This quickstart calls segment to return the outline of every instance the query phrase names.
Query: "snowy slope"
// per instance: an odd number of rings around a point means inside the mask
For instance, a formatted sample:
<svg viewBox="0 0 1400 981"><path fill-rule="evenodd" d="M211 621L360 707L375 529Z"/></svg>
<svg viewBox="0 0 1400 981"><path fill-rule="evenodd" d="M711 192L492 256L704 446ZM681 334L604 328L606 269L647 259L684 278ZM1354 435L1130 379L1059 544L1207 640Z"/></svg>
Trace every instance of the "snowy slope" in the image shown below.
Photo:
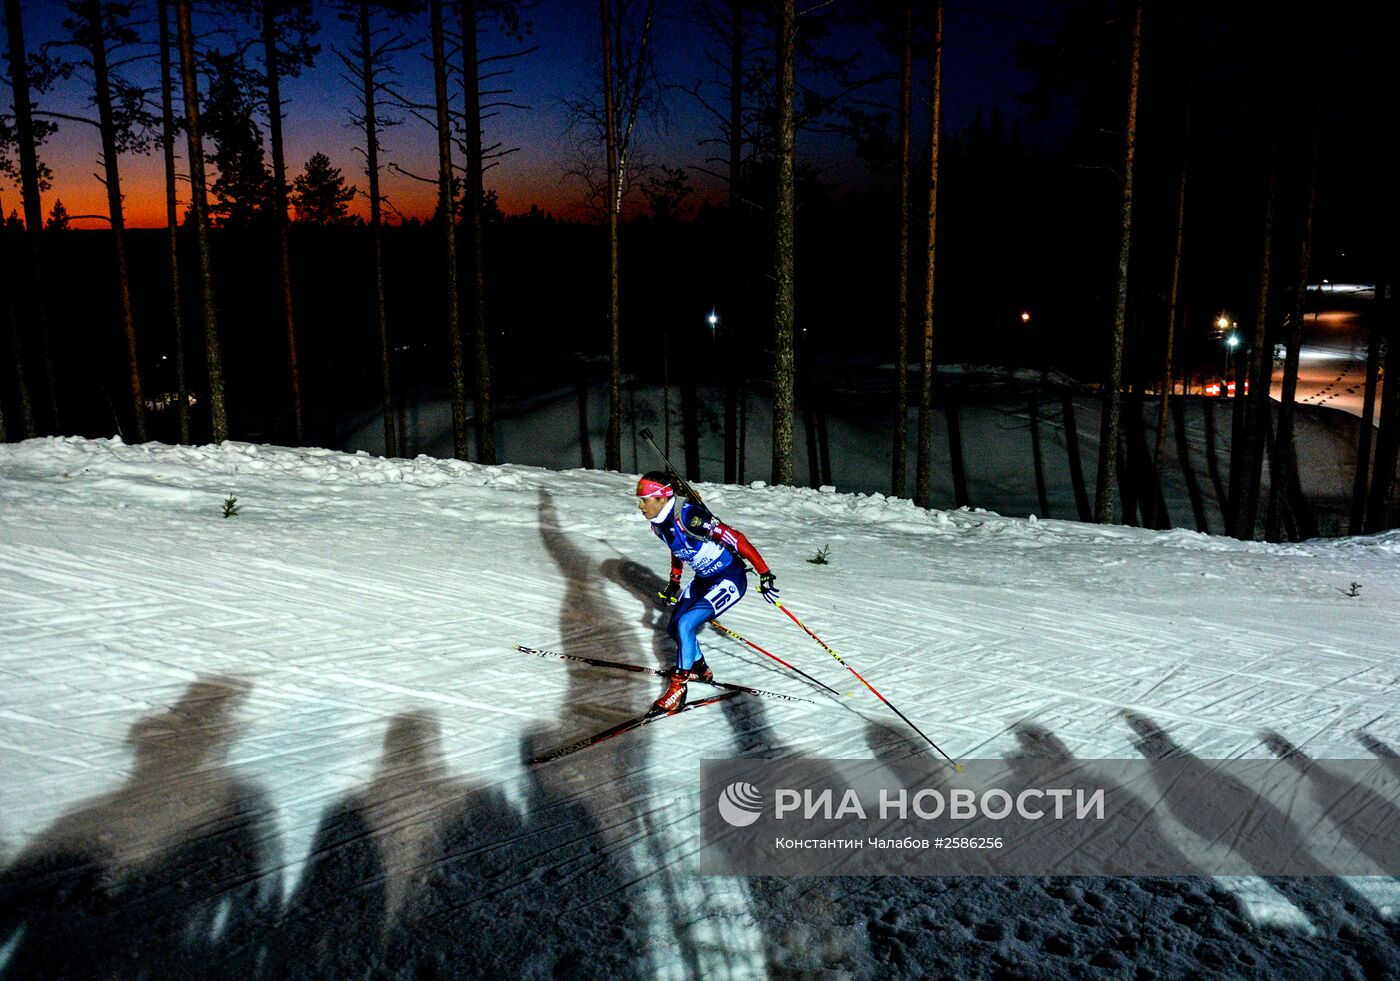
<svg viewBox="0 0 1400 981"><path fill-rule="evenodd" d="M940 369L941 394L956 399L970 504L1006 515L1079 518L1069 447L1076 444L1085 498L1094 494L1100 433L1100 398L1062 375L981 366L945 366ZM1230 459L1233 400L1192 396L1173 399L1163 458L1163 494L1172 526L1221 534ZM891 404L887 379L854 371L824 392L822 408L830 451L830 481L840 492L887 493L892 451L889 438ZM1344 535L1348 524L1360 420L1336 409L1300 404L1295 418L1300 484L1316 512L1322 537ZM575 389L558 389L515 402L505 398L496 408L498 459L559 469L580 465L586 457L579 435L579 400ZM678 392L671 388L669 415L663 388L642 386L623 393L622 465L640 473L656 463L646 443L628 434L650 426L678 462L685 458ZM451 458L453 441L450 406L444 400L409 404L400 411L399 445L411 452ZM702 477L723 475L723 390L699 388L698 455ZM749 393L745 475L767 478L771 471L771 406L763 392ZM932 501L936 505L955 506L946 410L940 403L931 416ZM340 445L347 450L383 453L382 411L376 404L347 426ZM606 388L599 383L586 391L592 460L602 461L608 405ZM810 479L807 415L799 398L794 437L794 474L798 484L819 486ZM1142 405L1145 453L1155 447L1158 403L1150 397ZM917 408L909 413L907 496L915 491ZM1269 469L1266 452L1263 486L1267 495ZM669 418L670 440L663 435Z"/></svg>
<svg viewBox="0 0 1400 981"><path fill-rule="evenodd" d="M664 620L650 604L667 562L629 497L634 476L240 445L198 448L51 438L0 447L0 855L5 865L0 960L17 977L48 963L75 976L122 972L148 976L569 976L594 977L1077 976L1086 962L1105 976L1391 976L1400 962L1400 885L1393 880L739 880L696 876L698 759L749 754L900 758L924 751L869 695L811 705L745 699L679 716L548 767L524 768L521 755L606 726L646 707L661 683L528 658L510 650L515 643L665 665ZM1269 732L1322 759L1400 752L1400 534L1283 546L972 512L921 511L904 501L785 488L702 486L708 504L749 536L777 571L788 605L956 758L1029 751L1132 758L1155 731L1201 757L1269 756ZM752 597L724 621L843 691L848 675L782 616ZM725 679L806 695L801 680L718 635L702 642ZM831 565L804 562L829 544ZM220 517L231 494L240 512Z"/></svg>

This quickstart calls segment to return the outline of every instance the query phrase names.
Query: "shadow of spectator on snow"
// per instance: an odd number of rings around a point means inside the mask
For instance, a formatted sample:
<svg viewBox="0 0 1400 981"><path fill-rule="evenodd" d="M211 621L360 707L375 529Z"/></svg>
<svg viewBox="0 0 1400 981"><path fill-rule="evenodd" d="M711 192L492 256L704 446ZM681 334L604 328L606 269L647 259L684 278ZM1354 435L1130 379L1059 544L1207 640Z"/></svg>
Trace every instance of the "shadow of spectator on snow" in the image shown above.
<svg viewBox="0 0 1400 981"><path fill-rule="evenodd" d="M1395 772L1400 775L1400 753L1392 747L1365 729L1358 729L1353 734L1366 750L1379 759L1392 761Z"/></svg>
<svg viewBox="0 0 1400 981"><path fill-rule="evenodd" d="M272 838L269 804L260 788L226 760L239 731L236 714L251 689L237 678L198 679L170 709L137 720L126 738L135 755L131 773L117 790L84 803L49 827L21 852L0 879L0 946L12 944L6 977L244 977L253 975L278 900L275 856L266 853Z"/></svg>
<svg viewBox="0 0 1400 981"><path fill-rule="evenodd" d="M1336 808L1338 815L1346 818L1340 822L1341 833L1361 852L1369 856L1383 868L1388 864L1388 854L1381 846L1382 841L1392 838L1396 829L1400 829L1400 810L1389 798L1360 782L1340 775L1326 763L1314 760L1280 734L1270 729L1260 731L1260 738L1279 759L1286 761L1306 777L1319 804L1325 808Z"/></svg>
<svg viewBox="0 0 1400 981"><path fill-rule="evenodd" d="M430 711L399 714L389 721L376 771L364 788L351 794L323 815L297 888L285 907L270 960L273 977L350 977L371 966L386 966L387 938L408 904L422 890L426 875L440 856L443 828L468 786L450 774L442 753L440 723Z"/></svg>
<svg viewBox="0 0 1400 981"><path fill-rule="evenodd" d="M1134 746L1149 760L1187 760L1199 765L1173 775L1172 793L1165 795L1171 816L1204 842L1226 842L1240 857L1256 868L1272 868L1277 855L1287 855L1300 870L1298 876L1269 876L1270 883L1298 907L1319 927L1332 936L1344 925L1358 940L1373 929L1385 930L1377 910L1346 881L1334 875L1309 855L1302 833L1284 812L1219 770L1214 761L1198 758L1174 742L1170 735L1149 718L1127 710L1122 715L1138 737ZM1249 814L1222 813L1216 801L1251 799Z"/></svg>
<svg viewBox="0 0 1400 981"><path fill-rule="evenodd" d="M630 910L599 900L633 881L599 846L599 829L585 800L561 798L533 779L522 811L497 787L477 785L451 771L436 713L417 710L390 719L375 772L364 787L347 796L322 819L302 881L286 909L269 962L269 978L422 977L479 978L526 977L639 977L626 944L611 941L629 932Z"/></svg>

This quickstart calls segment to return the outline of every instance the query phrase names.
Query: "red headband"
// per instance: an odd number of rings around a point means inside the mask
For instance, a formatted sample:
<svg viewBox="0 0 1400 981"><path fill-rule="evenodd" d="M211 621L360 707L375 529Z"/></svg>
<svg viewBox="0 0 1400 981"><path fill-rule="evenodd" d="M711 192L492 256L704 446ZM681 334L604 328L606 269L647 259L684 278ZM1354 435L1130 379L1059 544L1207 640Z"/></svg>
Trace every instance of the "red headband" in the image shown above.
<svg viewBox="0 0 1400 981"><path fill-rule="evenodd" d="M643 477L639 482L636 492L636 496L645 498L654 497L664 499L668 499L674 496L674 489L669 485Z"/></svg>

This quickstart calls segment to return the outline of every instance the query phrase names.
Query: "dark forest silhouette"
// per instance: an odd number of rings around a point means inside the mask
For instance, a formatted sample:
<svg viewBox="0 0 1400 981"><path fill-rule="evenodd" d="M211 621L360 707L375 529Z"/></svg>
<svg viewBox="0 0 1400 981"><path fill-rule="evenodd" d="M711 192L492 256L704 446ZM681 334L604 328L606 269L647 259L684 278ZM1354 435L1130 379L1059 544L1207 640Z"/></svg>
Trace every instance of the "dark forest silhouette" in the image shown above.
<svg viewBox="0 0 1400 981"><path fill-rule="evenodd" d="M1146 395L1195 392L1221 377L1220 311L1248 325L1233 375L1255 382L1232 422L1226 531L1241 537L1303 537L1316 525L1297 482L1291 398L1274 426L1264 393L1275 343L1286 347L1285 393L1290 395L1309 280L1394 281L1394 251L1382 233L1395 196L1365 205L1381 183L1377 133L1362 124L1386 80L1378 48L1347 49L1343 37L1382 37L1393 13L1345 3L1315 17L1280 10L1259 26L1243 11L1166 9L1091 0L1066 7L1057 33L1020 51L1036 82L1026 103L1062 120L1058 143L1030 142L992 106L959 132L939 127L943 51L976 19L943 28L939 4L883 9L836 3L783 16L760 5L711 3L696 14L715 52L715 78L688 91L711 114L726 198L700 199L683 170L629 139L662 90L649 47L653 19L676 16L666 5L606 3L603 96L571 93L581 156L559 168L588 179L612 228L555 222L540 209L510 217L496 209L487 164L511 151L488 138L493 114L511 107L507 65L462 43L461 24L517 41L528 60L528 20L513 3L350 4L362 50L341 54L373 173L396 164L379 156L378 132L391 121L434 127L440 140L437 219L381 228L377 198L369 227L287 218L289 184L281 144L278 79L312 65L319 17L338 15L328 4L251 5L221 21L176 1L175 32L161 32L165 55L178 45L194 201L179 246L185 294L172 306L179 268L138 230L122 231L115 158L147 146L157 118L110 111L102 58L136 28L107 0L70 4L88 53L113 204L110 231L42 230L43 142L56 123L44 107L63 77L48 39L26 37L18 0L5 3L13 103L0 120L4 168L19 187L23 210L4 229L9 370L0 377L0 421L5 439L55 432L140 438L176 439L330 443L347 406L383 405L386 452L397 452L393 407L449 392L456 457L495 462L495 409L544 382L581 384L597 358L609 365L603 465L619 467L623 383L680 379L685 432L694 434L693 383L724 386L724 479L739 479L752 388L767 392L774 481L791 482L796 421L812 442L812 480L823 481L828 396L821 366L847 362L907 365L912 339L922 362L916 501L928 501L932 402L945 420L956 507L979 461L962 447L961 393L927 367L968 362L1059 370L1096 389L1104 403L1093 518L1160 527L1168 404L1155 399L1156 427L1138 418ZM1353 530L1376 531L1392 524L1400 439L1400 395L1389 385L1379 407L1380 430L1358 445ZM422 52L434 33L440 80L431 106L399 93L387 55ZM814 133L844 136L867 176L834 178L833 159L804 155ZM1383 288L1362 323L1394 351L1394 305ZM880 105L880 85L896 76L928 106ZM852 53L840 39L854 21L874 30L872 50ZM882 393L892 408L907 398L908 377L895 372ZM898 494L904 465L902 439L888 461ZM191 408L189 432L166 421ZM924 311L922 332L908 330L913 310ZM76 279L112 288L68 291Z"/></svg>

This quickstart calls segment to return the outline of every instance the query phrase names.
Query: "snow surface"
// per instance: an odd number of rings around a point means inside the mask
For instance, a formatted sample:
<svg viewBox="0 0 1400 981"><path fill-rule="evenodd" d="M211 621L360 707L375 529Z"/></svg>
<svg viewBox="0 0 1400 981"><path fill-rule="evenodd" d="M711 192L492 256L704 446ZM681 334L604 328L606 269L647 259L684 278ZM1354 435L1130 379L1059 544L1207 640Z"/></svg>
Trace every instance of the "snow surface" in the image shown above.
<svg viewBox="0 0 1400 981"><path fill-rule="evenodd" d="M635 476L231 444L194 448L53 437L0 448L0 976L245 977L1396 977L1400 969L1400 883L1383 876L1340 879L740 879L697 876L698 759L793 754L902 760L927 749L868 694L810 705L743 698L664 721L552 765L528 768L521 758L641 711L661 682L520 656L513 643L665 666L664 618L649 601L668 565L629 496ZM956 758L1029 753L1127 759L1168 745L1206 758L1267 757L1288 742L1316 759L1400 753L1400 532L1287 546L968 511L923 511L902 500L790 488L701 485L708 503L764 552L792 609ZM843 691L848 675L782 615L752 597L723 618L732 627ZM724 679L809 696L802 680L719 635L701 641ZM804 561L829 544L829 566Z"/></svg>

